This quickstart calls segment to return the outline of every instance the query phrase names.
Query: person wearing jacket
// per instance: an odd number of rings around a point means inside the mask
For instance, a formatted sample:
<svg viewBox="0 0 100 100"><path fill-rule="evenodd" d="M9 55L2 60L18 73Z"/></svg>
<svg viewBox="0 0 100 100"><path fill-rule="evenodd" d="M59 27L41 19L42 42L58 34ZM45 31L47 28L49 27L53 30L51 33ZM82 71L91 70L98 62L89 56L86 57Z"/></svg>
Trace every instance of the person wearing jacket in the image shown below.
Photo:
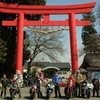
<svg viewBox="0 0 100 100"><path fill-rule="evenodd" d="M76 85L75 83L76 92L76 96L80 97L81 89L81 84L83 81L83 79L82 74L81 76L79 69L76 73L75 80L76 78Z"/></svg>
<svg viewBox="0 0 100 100"><path fill-rule="evenodd" d="M61 98L61 94L60 89L59 82L62 82L62 78L59 76L57 72L54 72L54 75L52 81L55 86L55 98L57 98L57 91L59 95L59 98Z"/></svg>
<svg viewBox="0 0 100 100"><path fill-rule="evenodd" d="M70 87L74 88L73 87L75 86L76 80L73 76L72 73L68 79L68 83L69 81Z"/></svg>
<svg viewBox="0 0 100 100"><path fill-rule="evenodd" d="M73 76L72 73L68 79L69 86L73 89L73 97L77 96L76 95L76 92L75 94L76 90L75 85L76 84L76 80Z"/></svg>
<svg viewBox="0 0 100 100"><path fill-rule="evenodd" d="M6 74L5 73L1 79L2 86L1 93L1 98L4 92L4 97L5 99L6 95L7 88L9 81L6 77Z"/></svg>
<svg viewBox="0 0 100 100"><path fill-rule="evenodd" d="M20 89L22 86L23 82L22 78L20 74L17 74L17 77L16 82L19 88L18 89L19 94L19 98L21 98L21 94Z"/></svg>
<svg viewBox="0 0 100 100"><path fill-rule="evenodd" d="M39 77L39 74L36 75L35 79L33 81L34 84L37 86L38 92L37 93L38 98L42 98L43 96L41 91L41 85L43 81L42 79ZM39 94L41 95L39 96ZM40 97L41 96L41 97Z"/></svg>
<svg viewBox="0 0 100 100"><path fill-rule="evenodd" d="M99 81L97 77L98 76L94 76L94 79L92 79L93 87L94 85L93 92L93 98L95 95L95 91L96 93L98 98L99 94Z"/></svg>

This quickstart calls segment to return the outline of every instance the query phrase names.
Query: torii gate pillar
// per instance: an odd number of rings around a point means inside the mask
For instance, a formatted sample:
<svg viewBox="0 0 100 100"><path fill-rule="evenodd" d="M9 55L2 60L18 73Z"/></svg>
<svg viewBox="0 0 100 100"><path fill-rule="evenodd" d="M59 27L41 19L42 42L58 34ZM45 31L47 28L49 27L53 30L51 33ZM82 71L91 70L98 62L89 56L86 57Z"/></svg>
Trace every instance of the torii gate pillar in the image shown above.
<svg viewBox="0 0 100 100"><path fill-rule="evenodd" d="M17 44L16 57L16 74L21 73L22 75L22 68L23 58L22 60L23 56L23 49L24 35L24 31L23 33L24 25L24 14L23 13L19 13L18 15L17 26L17 31L18 29L17 33L18 31L17 36Z"/></svg>
<svg viewBox="0 0 100 100"><path fill-rule="evenodd" d="M78 61L77 50L77 46L76 33L76 27L75 18L75 14L74 13L70 13L69 16L69 21L70 35L70 46L71 50L70 48L71 52L71 60L72 68L72 72L74 75L77 69L78 71Z"/></svg>

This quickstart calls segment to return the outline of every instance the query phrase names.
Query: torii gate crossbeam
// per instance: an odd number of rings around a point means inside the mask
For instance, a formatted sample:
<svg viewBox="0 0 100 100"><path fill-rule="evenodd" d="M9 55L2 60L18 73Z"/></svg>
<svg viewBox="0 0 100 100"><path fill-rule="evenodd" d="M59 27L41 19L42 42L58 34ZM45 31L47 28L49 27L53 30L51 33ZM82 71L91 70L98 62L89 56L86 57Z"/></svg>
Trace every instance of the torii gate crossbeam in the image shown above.
<svg viewBox="0 0 100 100"><path fill-rule="evenodd" d="M76 26L85 26L90 25L90 21L89 20L83 21L75 19L75 14L80 14L87 13L91 12L93 7L95 6L96 2L92 2L83 4L70 5L58 6L35 6L23 5L9 4L5 4L0 2L0 12L9 13L18 14L18 18L12 21L10 20L3 21L2 25L5 26L16 26L18 27L17 42L17 48L16 65L16 72L18 72L22 73L22 69L23 53L23 36L24 38L23 30L24 26L69 26L70 34L70 41L71 55L72 69L72 73L75 74L75 73L78 68L78 59L77 50L76 33ZM44 19L41 21L29 21L25 19L24 18L24 14L40 14L44 15ZM50 14L67 14L69 15L69 19L68 20L58 21L54 21L50 20Z"/></svg>

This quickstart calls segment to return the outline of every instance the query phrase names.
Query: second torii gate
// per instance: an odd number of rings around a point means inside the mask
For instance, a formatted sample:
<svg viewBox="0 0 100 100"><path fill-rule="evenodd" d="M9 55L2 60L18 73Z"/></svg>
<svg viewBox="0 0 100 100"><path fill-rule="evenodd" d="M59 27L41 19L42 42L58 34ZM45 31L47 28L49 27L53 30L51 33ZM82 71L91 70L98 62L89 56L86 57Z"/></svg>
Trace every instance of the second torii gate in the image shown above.
<svg viewBox="0 0 100 100"><path fill-rule="evenodd" d="M2 24L4 26L17 26L18 31L17 36L17 46L16 63L16 73L22 73L22 69L23 53L23 40L24 34L23 30L24 26L69 26L70 34L70 40L71 56L72 72L74 75L78 67L78 59L77 48L76 31L76 26L85 26L90 25L90 21L88 20L79 20L75 19L75 14L82 14L91 12L93 7L95 6L96 2L92 2L83 4L70 5L56 6L39 6L25 5L9 4L1 3L0 1L0 12L7 13L9 13L18 14L18 18L12 21L10 20L3 21ZM25 19L24 18L24 14L39 14L44 15L44 17L42 21L33 21ZM68 14L69 18L69 19L61 21L62 20L50 20L50 14Z"/></svg>

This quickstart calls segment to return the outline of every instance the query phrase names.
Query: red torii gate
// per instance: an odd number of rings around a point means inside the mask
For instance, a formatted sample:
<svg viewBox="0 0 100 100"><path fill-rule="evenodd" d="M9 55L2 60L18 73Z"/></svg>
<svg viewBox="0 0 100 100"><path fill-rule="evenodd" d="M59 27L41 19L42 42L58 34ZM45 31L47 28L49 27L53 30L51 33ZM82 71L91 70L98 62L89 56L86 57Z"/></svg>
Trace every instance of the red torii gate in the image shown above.
<svg viewBox="0 0 100 100"><path fill-rule="evenodd" d="M70 34L70 41L71 55L72 71L73 74L75 74L75 73L78 68L78 59L77 50L76 33L76 26L85 26L90 25L90 21L88 20L79 20L75 19L75 14L80 14L87 13L91 12L93 7L95 6L96 2L92 2L83 4L70 5L56 6L39 6L25 5L9 4L1 3L0 1L0 12L7 13L9 13L18 14L18 18L12 21L12 20L5 21L5 19L2 23L3 26L16 26L18 27L17 42L17 46L16 63L16 73L22 73L22 69L23 53L23 39L24 35L23 30L24 26L69 26ZM42 21L33 21L25 19L24 18L24 14L40 14L44 15L44 17ZM62 20L50 20L50 14L67 14L69 15L69 19L61 21Z"/></svg>

